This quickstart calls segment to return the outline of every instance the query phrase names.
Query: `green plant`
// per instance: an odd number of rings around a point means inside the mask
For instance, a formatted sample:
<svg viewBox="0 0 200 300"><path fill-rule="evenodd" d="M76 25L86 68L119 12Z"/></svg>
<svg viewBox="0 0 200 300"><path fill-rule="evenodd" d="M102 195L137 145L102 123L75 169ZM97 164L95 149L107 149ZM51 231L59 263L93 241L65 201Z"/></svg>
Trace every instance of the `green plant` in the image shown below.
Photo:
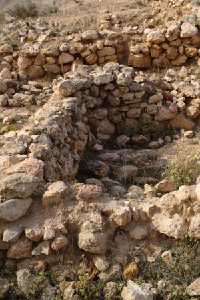
<svg viewBox="0 0 200 300"><path fill-rule="evenodd" d="M138 123L137 129L137 133L145 135L151 135L153 137L158 137L160 136L162 132L162 128L160 124L152 120L146 119L141 119Z"/></svg>
<svg viewBox="0 0 200 300"><path fill-rule="evenodd" d="M139 278L136 279L139 284L146 282L150 282L153 286L157 285L159 281L165 282L163 286L158 288L158 292L160 297L162 297L158 299L179 300L189 300L188 296L186 293L186 289L189 284L199 277L200 273L199 269L198 262L200 258L200 242L189 239L191 238L186 238L185 240L177 242L173 242L169 241L166 244L166 241L161 243L162 252L166 250L170 250L172 255L172 261L170 264L166 264L163 260L159 254L155 260L156 261L150 262L147 260L145 252L144 247L139 249L137 255L139 259L139 267L140 271Z"/></svg>
<svg viewBox="0 0 200 300"><path fill-rule="evenodd" d="M182 153L177 153L177 155L174 160L170 161L169 162L163 174L164 176L169 178L175 183L176 187L178 187L182 185L189 185L194 183L196 179L200 174L200 159L199 155L194 155L193 157L193 153L192 153L188 155L184 155L182 151Z"/></svg>
<svg viewBox="0 0 200 300"><path fill-rule="evenodd" d="M81 298L83 300L98 300L100 297L102 293L104 285L103 283L99 281L95 281L91 280L88 274L84 274L86 275L80 275L76 287L77 293Z"/></svg>

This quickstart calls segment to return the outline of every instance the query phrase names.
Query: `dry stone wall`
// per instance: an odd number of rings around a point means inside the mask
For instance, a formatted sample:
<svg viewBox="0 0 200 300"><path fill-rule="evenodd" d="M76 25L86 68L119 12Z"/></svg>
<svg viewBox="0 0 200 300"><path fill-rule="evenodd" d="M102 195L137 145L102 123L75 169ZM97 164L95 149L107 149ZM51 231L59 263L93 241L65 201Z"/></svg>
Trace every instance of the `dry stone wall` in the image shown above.
<svg viewBox="0 0 200 300"><path fill-rule="evenodd" d="M129 64L134 67L141 68L148 68L152 66L162 68L169 66L179 66L183 65L190 59L199 60L199 52L200 40L199 29L197 25L196 27L197 20L195 15L191 20L188 16L188 20L180 22L173 22L169 24L166 28L160 29L146 29L144 33L144 38L142 43L138 44L133 43L130 45L130 49Z"/></svg>
<svg viewBox="0 0 200 300"><path fill-rule="evenodd" d="M65 39L60 37L56 38L47 37L40 41L28 42L18 49L13 49L12 45L4 43L0 47L1 69L7 67L18 72L21 77L26 76L31 79L36 79L42 77L47 74L52 75L64 74L75 68L79 64L98 65L102 65L108 62L114 62L123 63L140 69L155 67L163 68L169 66L180 66L185 64L191 59L199 61L199 57L200 37L198 23L198 16L193 15L186 18L182 21L173 22L169 24L164 28L153 29L147 28L143 34L134 33L130 30L114 31L105 30L101 31L90 30L82 33L70 36Z"/></svg>
<svg viewBox="0 0 200 300"><path fill-rule="evenodd" d="M79 167L80 162L88 148L96 149L99 144L103 147L105 141L114 140L120 136L123 128L135 128L142 117L147 117L156 122L166 125L166 121L176 127L190 129L195 125L183 112L179 112L174 103L169 91L155 86L149 82L142 84L137 83L134 79L135 74L133 68L113 63L109 63L96 69L85 67L79 68L78 73L71 73L64 79L57 79L54 83L54 94L50 100L30 118L29 124L13 135L5 135L4 143L1 148L0 165L1 170L0 193L0 208L1 234L0 249L7 249L7 257L18 259L41 255L49 255L66 247L68 232L75 231L79 248L93 254L104 254L109 246L109 241L117 228L126 227L132 222L134 227L138 224L145 228L145 235L152 229L176 238L183 237L179 231L183 229L184 217L174 215L175 220L170 216L163 213L165 217L159 218L165 225L160 224L157 218L153 219L154 214L162 214L159 207L154 210L155 204L137 208L137 203L124 200L112 202L101 186L97 184L77 184L75 180ZM142 191L139 187L139 198L144 196ZM172 228L172 222L178 228L175 232Z"/></svg>

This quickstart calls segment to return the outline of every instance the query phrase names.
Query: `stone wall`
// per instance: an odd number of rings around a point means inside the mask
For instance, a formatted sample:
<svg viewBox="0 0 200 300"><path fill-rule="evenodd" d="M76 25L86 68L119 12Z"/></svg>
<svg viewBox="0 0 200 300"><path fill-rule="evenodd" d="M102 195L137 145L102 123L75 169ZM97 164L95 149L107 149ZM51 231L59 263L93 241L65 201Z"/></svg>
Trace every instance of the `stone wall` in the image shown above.
<svg viewBox="0 0 200 300"><path fill-rule="evenodd" d="M39 43L35 42L34 44L27 43L22 48L15 52L10 45L2 45L0 49L0 56L2 59L1 68L6 67L12 68L13 70L17 70L20 76L27 76L31 79L36 79L44 76L45 74L52 75L64 74L75 68L78 64L101 65L111 61L116 62L120 62L127 58L127 43L126 36L120 33L114 32L99 32L91 30L81 34L81 35L69 38L70 36L65 40L57 38Z"/></svg>
<svg viewBox="0 0 200 300"><path fill-rule="evenodd" d="M59 79L54 82L54 94L50 100L30 118L29 124L13 135L5 135L0 154L1 179L0 184L0 206L1 234L0 249L8 249L7 257L18 259L43 254L48 255L52 252L59 251L65 243L60 245L56 239L62 234L64 240L68 235L68 231L76 230L79 248L94 254L104 253L109 246L109 237L113 235L117 227L126 227L129 223L146 225L147 231L151 229L152 215L143 208L138 211L135 206L124 201L116 203L112 201L112 207L109 206L108 196L100 186L95 184L77 184L75 180L79 168L79 164L88 148L97 149L100 144L103 148L104 143L110 140L114 144L116 139L120 136L123 129L128 128L135 129L142 118L148 118L160 125L163 123L164 127L169 123L174 127L192 129L195 124L182 112L177 109L169 92L148 82L140 84L134 81L134 72L133 68L112 63L108 63L102 68L93 69L86 67L79 68L76 73L69 73L65 80ZM171 230L169 221L170 217L166 216L166 228L160 228L156 218L154 223L158 231L174 237L179 237L178 233ZM106 199L107 207L102 199ZM134 130L131 137L134 138ZM132 138L132 144L136 143ZM180 226L179 219L176 219ZM96 203L91 206L91 202Z"/></svg>
<svg viewBox="0 0 200 300"><path fill-rule="evenodd" d="M160 29L145 29L144 35L143 42L139 44L132 43L130 46L129 64L134 67L141 68L148 68L152 66L155 67L164 68L168 66L179 66L183 65L190 59L199 60L199 54L200 40L199 29L197 25L196 27L197 20L195 15L191 20L188 16L188 20L181 22L173 22L169 24L166 28Z"/></svg>
<svg viewBox="0 0 200 300"><path fill-rule="evenodd" d="M27 76L31 79L36 79L48 75L53 75L64 74L75 68L79 64L98 65L102 65L108 62L117 62L127 64L134 67L143 69L143 68L175 66L183 65L192 58L198 62L199 56L200 38L198 24L198 17L196 15L186 18L183 21L168 23L165 28L151 29L147 28L143 34L135 33L130 30L125 29L121 31L111 31L107 30L99 31L91 30L78 34L67 36L66 39L60 37L58 38L49 37L41 41L29 42L25 44L18 49L13 49L12 44L3 44L0 48L0 56L1 60L0 69L7 68L14 70L21 76Z"/></svg>

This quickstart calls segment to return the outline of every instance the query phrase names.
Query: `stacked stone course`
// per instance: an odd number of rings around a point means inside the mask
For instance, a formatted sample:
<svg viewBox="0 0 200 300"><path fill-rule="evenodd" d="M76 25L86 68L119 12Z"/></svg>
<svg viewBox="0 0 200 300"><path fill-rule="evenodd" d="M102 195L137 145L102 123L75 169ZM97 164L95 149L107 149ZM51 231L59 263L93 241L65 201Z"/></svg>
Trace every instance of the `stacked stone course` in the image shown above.
<svg viewBox="0 0 200 300"><path fill-rule="evenodd" d="M191 59L199 62L199 57L200 37L198 23L198 16L194 15L191 17L185 18L185 20L174 22L167 24L165 28L152 29L148 28L142 33L134 33L130 30L125 29L121 31L101 30L103 31L89 30L82 33L69 36L65 39L63 37L55 38L48 37L41 41L30 42L26 43L18 49L13 49L12 45L5 43L0 46L0 59L1 57L0 69L7 67L12 70L16 70L20 76L26 76L31 79L36 79L48 75L53 75L64 74L76 68L77 64L102 65L108 62L128 63L131 66L142 69L150 68L154 67L163 68L170 66L180 66L185 64Z"/></svg>

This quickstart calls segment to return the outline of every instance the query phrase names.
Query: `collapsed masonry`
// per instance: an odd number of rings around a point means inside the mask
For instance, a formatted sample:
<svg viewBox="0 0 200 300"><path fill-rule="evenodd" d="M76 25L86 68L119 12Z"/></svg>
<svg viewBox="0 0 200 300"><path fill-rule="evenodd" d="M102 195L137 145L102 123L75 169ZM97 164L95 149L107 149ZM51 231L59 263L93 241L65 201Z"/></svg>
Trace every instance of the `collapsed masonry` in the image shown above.
<svg viewBox="0 0 200 300"><path fill-rule="evenodd" d="M162 233L174 238L183 238L187 235L193 238L199 238L200 215L198 206L200 202L199 185L193 186L183 186L177 191L168 193L160 198L146 195L140 187L132 186L131 190L118 198L109 193L108 185L114 185L119 192L125 176L133 181L137 174L137 164L134 150L125 153L128 164L120 169L114 170L109 166L118 161L123 151L104 153L104 145L110 141L114 143L122 137L124 129L133 129L130 139L130 146L137 144L134 131L142 118L146 118L163 129L169 126L177 128L192 129L195 125L195 120L191 120L187 115L188 107L184 107L182 111L178 108L166 86L157 86L150 82L139 83L134 80L135 74L133 68L113 63L108 63L103 67L93 68L85 66L78 69L77 73L70 73L63 79L54 80L54 93L50 100L30 118L28 125L14 134L5 134L4 143L0 150L0 167L1 171L0 192L0 227L1 233L0 248L8 258L19 259L43 255L50 256L67 247L72 236L79 248L91 254L102 255L109 249L114 249L112 243L118 243L115 239L118 229L123 229L130 238L137 240L148 238L153 233ZM78 183L76 179L81 161L88 149L104 154L99 166L93 165L95 177L86 183ZM115 181L108 178L116 175ZM123 258L120 263L125 263Z"/></svg>

